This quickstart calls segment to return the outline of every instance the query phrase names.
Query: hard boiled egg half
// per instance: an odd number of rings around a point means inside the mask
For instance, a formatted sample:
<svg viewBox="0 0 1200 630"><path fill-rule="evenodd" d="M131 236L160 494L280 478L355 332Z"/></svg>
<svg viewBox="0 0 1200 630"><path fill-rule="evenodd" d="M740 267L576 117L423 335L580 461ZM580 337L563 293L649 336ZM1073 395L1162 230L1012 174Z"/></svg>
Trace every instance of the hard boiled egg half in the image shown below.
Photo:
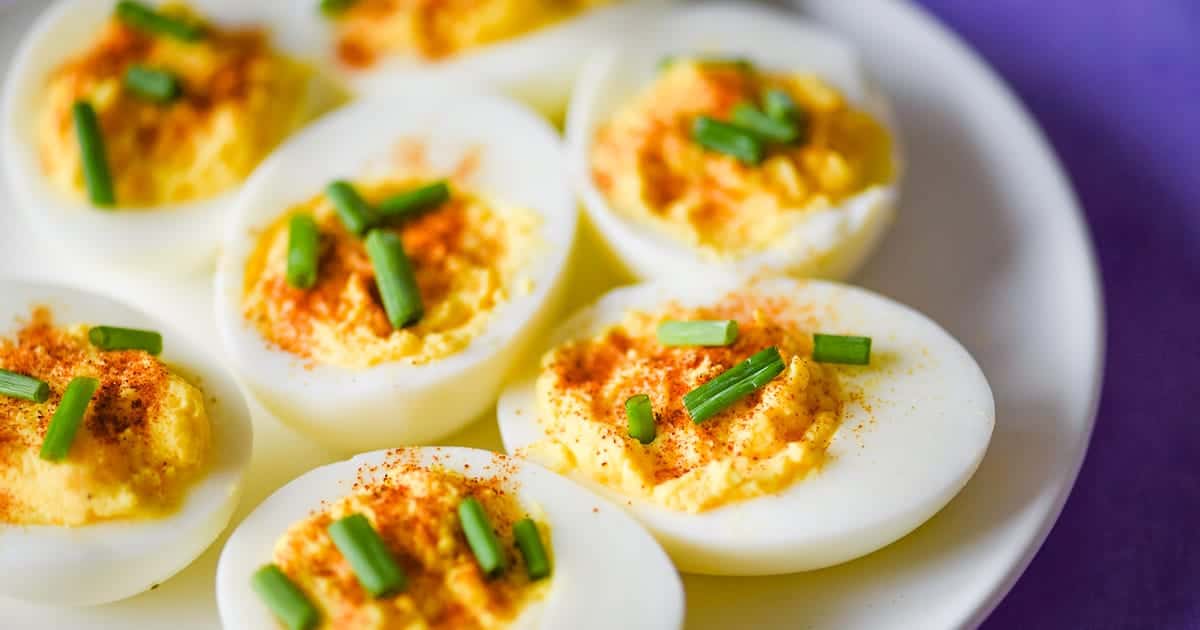
<svg viewBox="0 0 1200 630"><path fill-rule="evenodd" d="M653 539L622 510L534 464L475 449L426 447L372 452L310 471L276 491L242 522L224 547L217 572L217 598L223 625L231 630L274 627L273 611L252 588L252 575L273 561L313 607L318 625L333 615L346 622L371 619L403 624L423 621L441 626L478 624L485 627L675 629L682 626L683 594L678 574ZM349 573L355 571L329 541L330 521L355 513L364 514L406 576L404 585L376 598L366 593ZM466 496L478 498L508 562L488 580L481 580L453 507ZM524 577L525 566L512 540L509 519L526 515L535 522L549 560L546 571L532 584ZM511 504L512 518L496 512L496 505ZM527 603L512 611L514 601Z"/></svg>
<svg viewBox="0 0 1200 630"><path fill-rule="evenodd" d="M230 362L251 389L284 421L328 445L352 452L431 441L456 430L492 406L505 373L535 332L548 323L575 230L576 210L563 175L561 146L553 129L529 109L505 98L467 91L435 90L394 97L362 100L323 119L280 148L248 181L234 208L216 278L216 312ZM414 277L423 312L403 322L393 321L369 247L372 232L393 241ZM308 289L292 286L287 276L291 222L297 214L313 220L315 273ZM376 222L376 230L356 229L348 223L330 187L344 187ZM419 191L440 190L440 199L405 216L384 208Z"/></svg>
<svg viewBox="0 0 1200 630"><path fill-rule="evenodd" d="M774 271L801 276L846 277L872 252L892 220L901 161L886 99L868 77L855 50L840 38L791 14L746 4L706 4L679 9L643 25L624 41L594 54L579 75L566 118L571 179L591 218L616 254L637 277L654 278Z"/></svg>
<svg viewBox="0 0 1200 630"><path fill-rule="evenodd" d="M211 262L219 243L225 212L242 180L279 141L340 98L303 60L304 43L275 28L286 22L286 3L198 0L182 3L65 0L52 4L32 27L17 51L4 88L2 134L4 170L18 206L46 239L88 262L158 274L193 271ZM111 194L90 193L84 154L102 156ZM93 134L80 131L76 103L90 106ZM97 137L85 152L80 148L83 137ZM160 28L164 16L177 30Z"/></svg>
<svg viewBox="0 0 1200 630"><path fill-rule="evenodd" d="M1 367L46 380L50 385L50 397L42 403L4 399L5 453L0 487L7 499L0 520L0 591L4 596L59 605L92 605L134 596L166 580L197 558L225 528L237 503L253 440L248 410L238 388L208 351L198 348L172 326L112 300L73 289L0 281ZM93 376L100 380L81 424L63 457L52 461L38 456L41 426L29 413L48 418L56 411L70 374ZM93 330L65 333L78 325L106 325L155 331L161 334L161 354L157 359L142 352L91 349L88 340ZM51 317L59 332L51 332L42 317ZM68 356L71 365L54 362Z"/></svg>
<svg viewBox="0 0 1200 630"><path fill-rule="evenodd" d="M406 94L431 83L482 86L500 89L526 102L546 114L557 117L563 110L576 72L589 51L614 36L627 32L629 28L662 13L670 0L489 0L467 3L411 3L359 0L348 2L325 2L329 10L322 12L315 1L294 3L295 31L309 39L328 70L346 80L360 94Z"/></svg>
<svg viewBox="0 0 1200 630"><path fill-rule="evenodd" d="M939 511L969 480L987 449L994 423L994 404L987 380L965 349L932 321L911 309L865 290L828 282L775 279L752 282L713 279L704 284L655 283L616 289L563 323L540 360L533 357L501 396L498 413L502 439L509 452L542 463L602 493L627 509L653 533L683 572L725 575L779 574L827 567L867 554L904 536ZM748 387L702 418L688 393L774 351L781 358L772 371L768 360ZM658 326L666 322L721 321L720 337L704 346L669 340ZM626 401L641 395L655 428L635 440ZM836 362L867 360L867 365ZM865 355L861 338L870 338Z"/></svg>

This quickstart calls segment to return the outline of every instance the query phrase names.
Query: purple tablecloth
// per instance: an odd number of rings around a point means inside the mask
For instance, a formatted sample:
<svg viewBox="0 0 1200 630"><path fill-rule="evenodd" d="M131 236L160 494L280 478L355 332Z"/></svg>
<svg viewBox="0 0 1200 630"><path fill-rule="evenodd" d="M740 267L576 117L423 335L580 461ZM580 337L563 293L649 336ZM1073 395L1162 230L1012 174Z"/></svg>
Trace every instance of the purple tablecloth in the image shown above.
<svg viewBox="0 0 1200 630"><path fill-rule="evenodd" d="M1106 381L1090 452L1062 516L1032 565L984 627L988 630L1004 628L1175 629L1200 628L1200 0L918 0L977 49L1015 89L1043 127L1067 169L1087 215L1103 275L1108 328Z"/></svg>

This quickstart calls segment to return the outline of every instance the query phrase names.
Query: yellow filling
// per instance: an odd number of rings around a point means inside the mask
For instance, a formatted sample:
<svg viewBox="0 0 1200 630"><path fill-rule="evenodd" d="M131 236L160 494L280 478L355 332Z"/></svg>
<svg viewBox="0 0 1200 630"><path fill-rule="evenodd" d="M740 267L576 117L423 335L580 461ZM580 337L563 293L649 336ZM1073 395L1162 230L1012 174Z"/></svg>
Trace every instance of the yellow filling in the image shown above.
<svg viewBox="0 0 1200 630"><path fill-rule="evenodd" d="M545 597L553 578L531 583L513 538L511 526L526 516L513 494L510 481L503 477L478 479L415 464L400 450L383 467L361 472L353 493L328 505L315 514L291 526L276 544L272 560L298 585L321 612L321 629L390 630L469 630L507 627L530 603ZM372 598L358 583L352 570L326 533L330 523L356 512L367 517L404 570L408 578L406 591L390 597ZM507 554L507 569L491 581L482 574L462 532L457 513L458 503L471 495L480 501ZM539 522L540 534L549 554L552 549L547 528Z"/></svg>
<svg viewBox="0 0 1200 630"><path fill-rule="evenodd" d="M43 171L58 189L82 198L84 189L79 145L72 122L72 104L78 100L90 101L98 116L118 206L143 207L200 200L223 193L238 185L279 142L311 116L308 97L311 70L271 49L266 32L260 29L226 30L209 25L202 40L190 42L144 33L113 19L107 22L87 50L51 72L36 128ZM182 95L167 105L149 101L123 86L126 69L136 64L170 72L181 80ZM164 10L179 15L191 15L185 7L176 4Z"/></svg>
<svg viewBox="0 0 1200 630"><path fill-rule="evenodd" d="M754 296L731 295L715 307L694 309L671 305L659 313L629 312L622 321L596 337L569 341L545 355L536 385L539 422L547 437L529 447L529 454L559 472L581 474L624 495L645 500L675 511L697 512L782 490L818 467L840 421L843 398L834 369L812 361L808 317L792 305ZM785 361L785 371L765 386L700 425L693 423L682 403L683 395L770 345L777 347ZM656 341L656 327L663 319L737 319L740 329L737 341L728 347L665 347ZM646 446L629 436L624 401L637 394L649 394L655 413L657 436Z"/></svg>
<svg viewBox="0 0 1200 630"><path fill-rule="evenodd" d="M338 57L348 66L359 68L371 66L381 55L406 54L428 59L446 58L474 48L495 43L524 34L609 3L614 0L359 0L337 18Z"/></svg>
<svg viewBox="0 0 1200 630"><path fill-rule="evenodd" d="M211 446L211 430L202 392L147 353L139 351L99 351L89 344L84 324L62 329L53 327L48 311L38 310L32 322L13 339L0 340L0 367L47 381L53 393L47 403L37 403L0 396L0 522L27 525L81 526L108 520L160 517L177 507L187 487L202 474ZM53 411L66 385L75 376L93 376L101 381L65 460L49 463L38 456Z"/></svg>
<svg viewBox="0 0 1200 630"><path fill-rule="evenodd" d="M364 369L385 362L404 360L420 365L456 353L485 331L495 309L512 296L531 290L531 282L520 271L537 240L538 217L526 209L497 206L457 184L451 184L452 196L445 204L410 220L395 222L389 227L399 235L413 265L425 312L415 325L395 330L387 319L376 289L374 271L361 239L345 230L331 202L322 193L292 208L261 235L245 269L243 313L273 345L318 364ZM310 213L323 234L317 284L306 291L292 287L286 281L288 222L294 213ZM432 178L399 178L358 183L354 186L368 203L374 204L390 196L428 183Z"/></svg>
<svg viewBox="0 0 1200 630"><path fill-rule="evenodd" d="M893 178L890 136L877 120L850 105L840 93L814 76L760 71L744 63L680 60L671 63L651 86L597 129L590 158L594 182L617 211L697 248L708 257L733 257L768 248L812 211L830 207L847 198ZM764 93L773 89L785 90L806 114L801 139L791 144L770 143L764 161L750 166L733 157L704 148L691 138L692 123L700 114L728 122L734 107L745 102L761 107Z"/></svg>

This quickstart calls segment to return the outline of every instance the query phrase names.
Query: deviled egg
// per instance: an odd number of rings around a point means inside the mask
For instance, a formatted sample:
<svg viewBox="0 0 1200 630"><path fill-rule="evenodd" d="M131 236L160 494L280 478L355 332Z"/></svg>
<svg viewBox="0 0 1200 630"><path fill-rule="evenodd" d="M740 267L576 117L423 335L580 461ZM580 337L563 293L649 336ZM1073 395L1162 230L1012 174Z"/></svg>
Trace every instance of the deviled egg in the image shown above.
<svg viewBox="0 0 1200 630"><path fill-rule="evenodd" d="M302 52L268 30L287 16L284 4L210 0L156 4L67 0L51 6L31 30L17 54L4 91L3 152L9 185L33 224L66 249L97 262L164 272L194 270L213 259L230 196L261 160L290 133L336 101L337 91L323 86L312 70L295 56Z"/></svg>
<svg viewBox="0 0 1200 630"><path fill-rule="evenodd" d="M251 427L246 406L237 388L213 359L186 342L175 330L132 309L100 297L64 288L31 285L0 281L0 469L0 595L64 605L98 604L135 595L169 578L201 554L226 526L236 505L251 448Z"/></svg>
<svg viewBox="0 0 1200 630"><path fill-rule="evenodd" d="M436 91L393 99L364 100L329 116L285 144L247 183L233 213L217 275L217 316L231 363L254 392L285 421L330 446L351 451L422 443L451 433L492 406L507 368L552 312L566 258L574 239L576 211L562 172L560 144L552 129L532 112L510 100L479 94Z"/></svg>
<svg viewBox="0 0 1200 630"><path fill-rule="evenodd" d="M591 217L619 259L637 276L651 278L770 271L805 276L846 277L864 261L891 222L900 162L885 100L866 76L854 50L840 39L788 14L749 5L707 5L677 10L639 31L636 42L598 52L580 73L567 115L569 166L573 183Z"/></svg>
<svg viewBox="0 0 1200 630"><path fill-rule="evenodd" d="M589 50L630 27L660 14L670 0L486 0L482 1L378 0L317 0L296 3L297 32L307 34L324 60L324 65L347 80L356 91L366 94L407 94L430 82L444 82L451 85L480 85L505 90L553 117L563 112L574 75Z"/></svg>
<svg viewBox="0 0 1200 630"><path fill-rule="evenodd" d="M711 574L746 575L785 573L826 567L869 553L907 534L942 508L969 480L986 450L994 424L994 405L988 383L970 355L941 328L915 311L867 291L833 283L780 279L745 282L712 279L704 284L644 284L614 290L564 323L540 361L535 360L506 388L499 403L499 422L505 448L582 482L627 507L657 537L682 571Z"/></svg>
<svg viewBox="0 0 1200 630"><path fill-rule="evenodd" d="M277 491L253 511L231 536L221 555L217 576L217 598L222 622L228 630L269 628L280 622L295 630L322 628L579 628L676 629L682 626L683 594L678 574L654 539L618 508L538 466L491 452L464 448L425 447L372 452L308 472Z"/></svg>

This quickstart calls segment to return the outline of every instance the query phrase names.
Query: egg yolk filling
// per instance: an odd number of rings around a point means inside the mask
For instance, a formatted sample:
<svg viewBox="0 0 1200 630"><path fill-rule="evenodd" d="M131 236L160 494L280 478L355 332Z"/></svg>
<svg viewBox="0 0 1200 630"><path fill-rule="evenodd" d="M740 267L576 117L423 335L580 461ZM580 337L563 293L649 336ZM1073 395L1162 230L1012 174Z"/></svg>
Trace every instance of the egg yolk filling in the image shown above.
<svg viewBox="0 0 1200 630"><path fill-rule="evenodd" d="M431 60L447 58L468 50L509 39L535 30L609 3L614 0L359 0L337 16L337 55L343 63L352 68L365 68L374 64L381 56L400 54Z"/></svg>
<svg viewBox="0 0 1200 630"><path fill-rule="evenodd" d="M0 367L45 381L51 388L50 398L43 404L0 395L0 522L23 525L79 526L116 519L147 518L164 515L177 507L190 483L201 475L211 450L211 428L202 391L144 351L100 351L89 344L86 325L56 328L48 310L40 307L15 339L0 339ZM100 381L66 458L55 463L38 456L51 418L68 383L76 376L92 376Z"/></svg>
<svg viewBox="0 0 1200 630"><path fill-rule="evenodd" d="M239 184L255 166L307 116L310 69L272 50L265 30L254 28L223 29L207 24L202 38L191 42L145 32L110 18L86 51L65 62L50 74L36 127L42 168L55 187L80 198L84 189L80 147L73 124L72 107L77 100L87 100L96 112L118 206L141 207L194 201L224 193ZM146 99L125 85L126 71L135 66L170 72L181 85L179 96L165 104ZM187 7L176 4L161 9L168 15L191 16Z"/></svg>
<svg viewBox="0 0 1200 630"><path fill-rule="evenodd" d="M740 500L780 491L818 467L841 418L844 398L834 369L811 360L812 340L803 314L787 303L761 297L730 295L713 307L687 308L673 304L656 313L630 311L622 321L594 337L568 341L545 355L536 385L538 421L546 437L528 447L529 455L561 473L578 473L620 493L678 511L699 512ZM722 412L699 424L693 422L682 401L685 394L771 345L777 347L786 365L782 374ZM656 326L663 320L735 319L740 331L733 345L718 347L667 347L656 341ZM630 436L624 402L639 393L651 397L657 435L646 445Z"/></svg>
<svg viewBox="0 0 1200 630"><path fill-rule="evenodd" d="M814 210L827 209L845 199L893 178L890 137L882 125L868 114L851 106L838 91L814 76L763 71L744 62L676 60L663 69L653 84L597 128L590 154L592 180L616 211L690 245L709 258L736 257L771 247ZM783 90L801 110L800 137L792 143L768 143L764 159L756 164L743 163L734 157L705 148L692 138L693 123L701 115L729 122L734 108L745 103L760 106L767 91Z"/></svg>
<svg viewBox="0 0 1200 630"><path fill-rule="evenodd" d="M422 466L399 449L380 467L363 467L349 495L323 506L319 511L290 527L274 546L273 560L320 611L320 629L486 629L507 627L528 604L543 598L553 579L531 582L513 539L513 525L526 515L516 498L510 473L500 464L490 477L470 478L438 467ZM407 576L407 587L398 594L374 599L363 587L327 532L329 525L341 518L356 513L366 516ZM480 502L504 549L506 570L490 580L481 571L460 526L457 505L470 496ZM547 528L538 522L539 533L548 551L552 548Z"/></svg>
<svg viewBox="0 0 1200 630"><path fill-rule="evenodd" d="M376 286L374 270L362 239L346 230L326 194L321 194L292 208L260 236L245 270L243 314L275 346L316 363L347 368L367 368L383 362L403 360L420 365L460 351L485 330L494 310L511 296L531 290L531 281L519 272L535 242L538 217L526 209L496 205L456 184L449 200L436 208L389 226L400 238L413 266L425 313L415 325L396 330L389 322ZM288 222L293 213L311 213L322 235L316 285L307 290L294 288L287 281ZM430 180L397 178L354 184L369 205L426 183Z"/></svg>

